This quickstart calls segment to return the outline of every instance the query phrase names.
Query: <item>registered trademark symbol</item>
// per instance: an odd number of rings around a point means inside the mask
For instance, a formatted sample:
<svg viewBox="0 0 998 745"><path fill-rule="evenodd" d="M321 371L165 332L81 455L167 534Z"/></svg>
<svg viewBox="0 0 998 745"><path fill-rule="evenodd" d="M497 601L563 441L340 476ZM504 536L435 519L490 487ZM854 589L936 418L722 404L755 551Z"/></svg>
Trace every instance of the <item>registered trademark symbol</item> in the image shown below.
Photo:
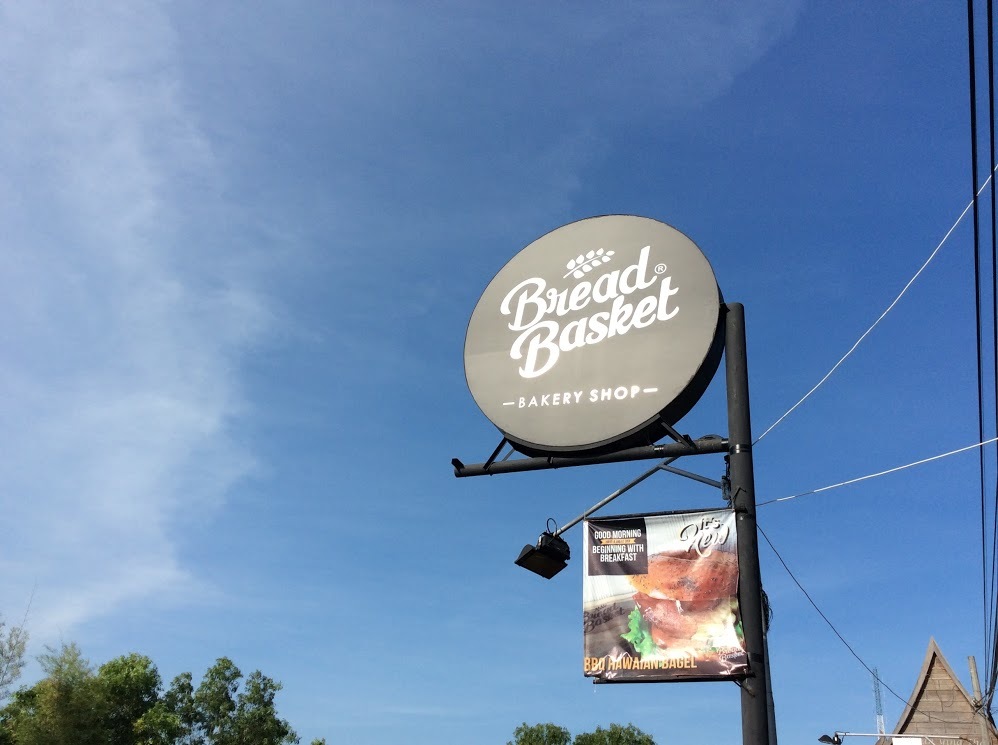
<svg viewBox="0 0 998 745"><path fill-rule="evenodd" d="M665 263L660 263L655 266L654 271L658 274L662 274L667 271L667 267Z"/></svg>

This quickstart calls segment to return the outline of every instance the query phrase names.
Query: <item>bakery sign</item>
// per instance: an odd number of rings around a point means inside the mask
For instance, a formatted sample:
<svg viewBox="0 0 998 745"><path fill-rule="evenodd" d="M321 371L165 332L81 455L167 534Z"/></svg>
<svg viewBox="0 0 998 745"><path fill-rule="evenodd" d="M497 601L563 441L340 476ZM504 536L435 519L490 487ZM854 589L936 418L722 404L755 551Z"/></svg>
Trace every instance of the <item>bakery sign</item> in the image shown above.
<svg viewBox="0 0 998 745"><path fill-rule="evenodd" d="M470 391L481 410L519 451L533 455L588 455L655 442L667 433L661 424L675 425L699 400L717 370L723 345L721 297L711 266L697 246L677 229L652 219L627 214L588 218L561 227L534 241L509 261L486 287L469 321L464 350L465 372Z"/></svg>
<svg viewBox="0 0 998 745"><path fill-rule="evenodd" d="M614 517L586 520L584 544L586 563L583 582L584 674L598 682L623 682L729 680L745 677L747 665L737 597L739 574L734 510L703 511Z"/></svg>

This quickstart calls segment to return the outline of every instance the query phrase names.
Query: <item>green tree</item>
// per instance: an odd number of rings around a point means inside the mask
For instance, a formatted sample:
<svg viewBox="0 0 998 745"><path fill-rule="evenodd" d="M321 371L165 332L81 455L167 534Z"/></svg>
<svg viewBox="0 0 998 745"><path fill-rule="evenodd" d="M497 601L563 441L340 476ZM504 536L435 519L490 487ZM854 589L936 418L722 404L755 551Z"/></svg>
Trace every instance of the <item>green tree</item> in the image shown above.
<svg viewBox="0 0 998 745"><path fill-rule="evenodd" d="M184 727L179 716L169 710L164 701L160 700L140 717L134 724L135 741L136 745L175 745L186 742L185 733L190 730Z"/></svg>
<svg viewBox="0 0 998 745"><path fill-rule="evenodd" d="M46 677L33 686L16 692L3 713L3 721L9 740L20 745L75 745L82 742L89 743L101 743L100 707L94 705L97 698L92 668L75 644L64 644L57 650L47 648L47 652L38 658Z"/></svg>
<svg viewBox="0 0 998 745"><path fill-rule="evenodd" d="M101 666L96 674L75 644L69 644L38 657L46 677L33 686L16 691L0 712L0 745L227 745L292 745L300 741L288 722L277 715L275 699L282 685L258 671L249 675L240 691L241 673L231 660L222 657L208 670L195 690L190 672L177 675L164 695L159 672L149 658L135 653L119 657Z"/></svg>
<svg viewBox="0 0 998 745"><path fill-rule="evenodd" d="M35 693L33 689L23 689L15 694L4 708L0 710L0 745L16 745L16 731L18 722L24 710L34 706Z"/></svg>
<svg viewBox="0 0 998 745"><path fill-rule="evenodd" d="M606 730L598 725L594 732L577 734L572 745L655 745L654 739L630 723L626 727L613 723Z"/></svg>
<svg viewBox="0 0 998 745"><path fill-rule="evenodd" d="M272 680L258 671L254 671L247 679L243 691L239 694L233 719L232 731L234 735L230 745L242 745L247 742L256 745L281 745L285 743L297 743L299 739L287 721L277 718L274 697L282 688L281 684Z"/></svg>
<svg viewBox="0 0 998 745"><path fill-rule="evenodd" d="M194 712L197 733L202 736L204 740L195 740L196 743L204 742L209 745L227 745L233 738L233 717L236 707L235 697L242 674L230 659L222 656L206 672L193 696Z"/></svg>
<svg viewBox="0 0 998 745"><path fill-rule="evenodd" d="M18 679L25 664L24 660L28 635L23 625L9 627L0 616L0 703L8 697L12 684Z"/></svg>
<svg viewBox="0 0 998 745"><path fill-rule="evenodd" d="M158 731L162 742L173 743L180 745L200 745L204 741L195 735L198 723L198 714L195 707L193 681L191 673L185 672L175 677L157 708L150 712L148 720L144 725L147 729L147 737L150 745L159 745L160 741L152 738L157 726L166 728Z"/></svg>
<svg viewBox="0 0 998 745"><path fill-rule="evenodd" d="M552 723L540 723L533 725L528 725L524 722L514 730L514 740L505 745L568 745L571 741L571 736L568 730Z"/></svg>
<svg viewBox="0 0 998 745"><path fill-rule="evenodd" d="M103 742L107 745L137 745L136 723L159 702L161 687L161 679L156 667L148 657L133 653L113 659L99 668L95 681L96 693L94 705L99 711Z"/></svg>
<svg viewBox="0 0 998 745"><path fill-rule="evenodd" d="M142 738L138 745L280 745L298 743L299 739L288 722L277 716L275 698L282 685L257 670L249 675L240 691L241 672L230 659L222 657L207 671L195 691L190 672L176 677L159 704L151 708L139 723Z"/></svg>

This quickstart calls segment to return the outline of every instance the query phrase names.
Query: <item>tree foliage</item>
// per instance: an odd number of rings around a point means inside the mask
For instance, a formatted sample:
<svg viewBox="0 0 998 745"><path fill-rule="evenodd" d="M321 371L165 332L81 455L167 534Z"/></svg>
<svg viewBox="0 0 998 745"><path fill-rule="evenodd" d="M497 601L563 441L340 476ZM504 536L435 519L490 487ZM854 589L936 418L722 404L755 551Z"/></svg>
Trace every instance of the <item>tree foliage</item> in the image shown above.
<svg viewBox="0 0 998 745"><path fill-rule="evenodd" d="M568 729L549 723L530 725L523 723L514 730L514 739L505 745L570 745L631 745L655 745L654 739L631 724L624 726L612 723L606 730L598 725L594 732L577 734L573 740Z"/></svg>
<svg viewBox="0 0 998 745"><path fill-rule="evenodd" d="M100 705L92 668L75 644L63 644L58 650L49 648L38 658L46 677L30 688L17 691L3 712L2 720L10 735L10 741L19 745L74 745L80 742L101 743L99 735Z"/></svg>
<svg viewBox="0 0 998 745"><path fill-rule="evenodd" d="M533 725L528 725L524 722L514 730L514 740L506 745L569 745L571 736L568 730L552 723L540 723Z"/></svg>
<svg viewBox="0 0 998 745"><path fill-rule="evenodd" d="M158 702L161 688L160 675L152 660L147 657L133 653L112 660L101 667L96 676L95 702L100 714L100 728L104 733L107 745L134 745L136 741L135 723L143 718Z"/></svg>
<svg viewBox="0 0 998 745"><path fill-rule="evenodd" d="M607 729L598 726L594 732L577 734L572 745L655 745L654 739L630 723L625 727L615 723Z"/></svg>
<svg viewBox="0 0 998 745"><path fill-rule="evenodd" d="M0 711L0 745L236 745L289 745L300 741L288 722L277 716L275 698L282 685L256 670L243 681L241 671L227 658L220 658L205 674L195 690L191 673L178 675L164 694L158 669L148 657L136 654L123 655L101 666L96 673L75 644L64 645L58 650L50 649L38 658L46 677L33 686L20 689Z"/></svg>
<svg viewBox="0 0 998 745"><path fill-rule="evenodd" d="M25 664L25 654L28 635L23 625L8 627L4 620L0 616L0 703L8 697L12 684L18 679Z"/></svg>

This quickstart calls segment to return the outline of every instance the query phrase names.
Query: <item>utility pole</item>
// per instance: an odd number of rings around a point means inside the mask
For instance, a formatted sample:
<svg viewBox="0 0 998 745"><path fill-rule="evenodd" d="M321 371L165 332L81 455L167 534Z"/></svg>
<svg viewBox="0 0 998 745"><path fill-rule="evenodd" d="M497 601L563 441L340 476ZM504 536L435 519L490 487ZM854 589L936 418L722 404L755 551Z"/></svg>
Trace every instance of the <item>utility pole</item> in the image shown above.
<svg viewBox="0 0 998 745"><path fill-rule="evenodd" d="M759 562L749 397L744 309L740 303L726 304L726 336L725 347L729 441L728 450L730 489L736 518L739 564L739 597L746 648L751 674L742 682L741 695L743 745L775 745L770 739L768 692L769 688Z"/></svg>
<svg viewBox="0 0 998 745"><path fill-rule="evenodd" d="M973 702L978 716L978 721L980 729L980 745L990 745L989 728L984 705L978 674L975 657L970 655L968 658L974 698Z"/></svg>
<svg viewBox="0 0 998 745"><path fill-rule="evenodd" d="M873 672L876 722L877 730L882 736L885 732L885 728L882 701L881 686L878 667L874 667Z"/></svg>

